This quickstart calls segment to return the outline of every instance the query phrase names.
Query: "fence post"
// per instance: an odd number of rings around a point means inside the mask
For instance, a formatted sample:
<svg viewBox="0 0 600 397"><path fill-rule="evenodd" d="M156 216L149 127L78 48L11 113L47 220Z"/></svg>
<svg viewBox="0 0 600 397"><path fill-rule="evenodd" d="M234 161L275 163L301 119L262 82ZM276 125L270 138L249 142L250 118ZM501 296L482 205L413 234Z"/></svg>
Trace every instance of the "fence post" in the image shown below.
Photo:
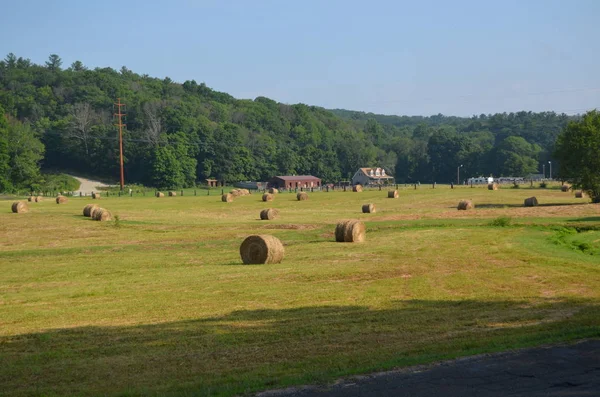
<svg viewBox="0 0 600 397"><path fill-rule="evenodd" d="M197 196L197 193L195 188L194 191L194 196Z"/></svg>
<svg viewBox="0 0 600 397"><path fill-rule="evenodd" d="M183 196L184 192L185 191L181 190L181 196Z"/></svg>

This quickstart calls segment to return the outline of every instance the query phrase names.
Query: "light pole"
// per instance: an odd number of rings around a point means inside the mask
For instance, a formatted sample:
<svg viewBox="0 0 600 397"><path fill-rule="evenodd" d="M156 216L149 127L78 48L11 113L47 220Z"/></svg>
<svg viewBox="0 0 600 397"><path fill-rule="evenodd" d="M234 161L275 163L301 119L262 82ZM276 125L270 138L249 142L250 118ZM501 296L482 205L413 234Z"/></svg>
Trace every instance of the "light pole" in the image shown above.
<svg viewBox="0 0 600 397"><path fill-rule="evenodd" d="M545 179L545 162L543 165L543 178L541 179Z"/></svg>
<svg viewBox="0 0 600 397"><path fill-rule="evenodd" d="M460 168L464 166L462 165L461 165L457 167L457 185L460 185Z"/></svg>
<svg viewBox="0 0 600 397"><path fill-rule="evenodd" d="M551 161L548 161L549 165L549 179L552 180L552 165Z"/></svg>

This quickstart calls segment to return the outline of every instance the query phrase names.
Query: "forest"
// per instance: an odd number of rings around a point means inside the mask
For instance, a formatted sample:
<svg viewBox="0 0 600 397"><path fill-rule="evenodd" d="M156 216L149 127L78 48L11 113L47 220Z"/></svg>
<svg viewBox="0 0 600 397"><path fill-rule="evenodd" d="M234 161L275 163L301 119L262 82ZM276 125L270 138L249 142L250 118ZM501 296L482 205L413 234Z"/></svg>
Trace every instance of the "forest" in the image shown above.
<svg viewBox="0 0 600 397"><path fill-rule="evenodd" d="M7 192L22 188L36 190L47 181L48 172L69 171L118 181L119 169L119 147L115 103L118 97L125 104L124 157L126 182L161 188L194 187L210 177L229 183L244 180L264 181L275 175L312 174L332 183L349 179L359 167L384 167L399 183L424 182L449 183L456 180L456 171L459 165L465 178L479 175L518 176L541 172L541 164L550 161L556 139L568 122L580 118L552 112L533 113L529 112L483 114L470 117L434 116L392 116L337 109L331 110L304 104L283 104L265 97L238 99L190 79L182 83L135 73L123 66L119 71L109 68L88 68L78 60L66 68L58 54L52 54L42 66L10 53L0 63L0 191Z"/></svg>

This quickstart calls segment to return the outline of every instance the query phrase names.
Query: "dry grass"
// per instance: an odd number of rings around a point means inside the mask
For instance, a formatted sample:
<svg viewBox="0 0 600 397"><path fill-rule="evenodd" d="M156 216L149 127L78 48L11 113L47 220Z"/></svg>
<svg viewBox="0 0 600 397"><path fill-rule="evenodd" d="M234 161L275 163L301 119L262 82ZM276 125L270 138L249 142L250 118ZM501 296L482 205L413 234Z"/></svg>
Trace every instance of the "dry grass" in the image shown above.
<svg viewBox="0 0 600 397"><path fill-rule="evenodd" d="M554 189L500 189L490 195L486 186L472 188L439 186L435 188L401 189L402 200L389 200L380 191L313 193L310 201L298 204L294 194L279 193L278 209L285 213L285 221L257 222L263 201L238 199L233 205L222 205L220 195L196 197L187 194L176 200L156 200L151 197L104 197L102 202L121 218L119 229L113 223L88 222L79 214L89 198L71 198L73 205L59 206L50 200L31 207L28 216L14 216L8 209L0 214L0 382L7 396L44 395L233 395L292 384L327 381L339 376L457 356L600 335L600 277L596 258L555 240L557 230L567 226L600 227L600 207ZM264 266L242 266L239 249L246 236L271 234L285 245L285 260ZM333 233L337 221L360 216L370 236L365 244L337 244ZM465 196L478 204L472 211L457 211L455 204ZM365 201L375 204L379 212L365 216L355 212ZM513 218L510 227L490 227L490 220L503 216ZM542 205L524 209L523 199L535 195ZM568 236L576 240L580 234L592 246L599 237L582 233Z"/></svg>

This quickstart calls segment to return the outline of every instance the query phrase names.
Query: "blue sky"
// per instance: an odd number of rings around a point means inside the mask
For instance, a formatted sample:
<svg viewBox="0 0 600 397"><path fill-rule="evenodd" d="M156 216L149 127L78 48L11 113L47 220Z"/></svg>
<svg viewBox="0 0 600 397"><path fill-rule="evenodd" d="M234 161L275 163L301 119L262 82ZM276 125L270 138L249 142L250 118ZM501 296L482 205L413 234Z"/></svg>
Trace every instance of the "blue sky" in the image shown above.
<svg viewBox="0 0 600 397"><path fill-rule="evenodd" d="M389 114L410 115L444 114L466 116L475 114L525 110L575 113L600 106L600 0L493 1L275 0L215 0L129 1L18 0L4 3L0 15L0 58L11 52L42 64L52 52L62 57L65 68L77 59L89 67L127 67L135 72L161 78L167 76L178 82L192 79L240 98L254 98L261 95L286 103L304 103L332 108L343 108Z"/></svg>

